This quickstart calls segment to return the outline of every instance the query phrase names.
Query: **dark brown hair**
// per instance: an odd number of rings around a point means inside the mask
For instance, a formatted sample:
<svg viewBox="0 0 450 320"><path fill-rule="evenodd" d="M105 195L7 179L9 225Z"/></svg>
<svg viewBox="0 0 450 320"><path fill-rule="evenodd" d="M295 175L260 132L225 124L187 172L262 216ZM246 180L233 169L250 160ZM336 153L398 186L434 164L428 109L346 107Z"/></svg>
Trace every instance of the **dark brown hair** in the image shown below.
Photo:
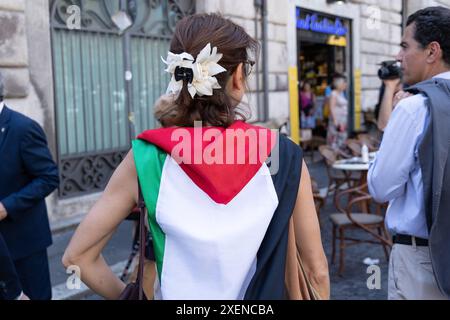
<svg viewBox="0 0 450 320"><path fill-rule="evenodd" d="M420 44L422 48L426 48L431 42L439 42L443 55L443 59L446 65L450 67L450 9L440 6L436 7L430 7L420 10L409 16L406 25L408 26L415 22L414 39Z"/></svg>
<svg viewBox="0 0 450 320"><path fill-rule="evenodd" d="M228 71L215 76L222 89L215 89L212 96L196 96L192 98L187 89L188 82L184 81L182 90L175 102L175 107L171 108L171 112L161 114L157 117L164 126L193 126L195 121L201 121L207 125L227 127L233 123L238 116L245 120L245 115L236 109L231 98L225 92L226 85L230 77L236 70L240 63L244 63L244 69L248 68L250 64L255 63L251 59L256 59L259 52L259 43L248 35L243 28L217 14L196 14L184 18L178 22L170 47L170 51L175 54L186 52L190 54L195 58L208 43L213 47L217 47L219 53L224 55L218 63ZM244 79L249 74L244 70ZM249 53L252 53L252 57L248 57Z"/></svg>

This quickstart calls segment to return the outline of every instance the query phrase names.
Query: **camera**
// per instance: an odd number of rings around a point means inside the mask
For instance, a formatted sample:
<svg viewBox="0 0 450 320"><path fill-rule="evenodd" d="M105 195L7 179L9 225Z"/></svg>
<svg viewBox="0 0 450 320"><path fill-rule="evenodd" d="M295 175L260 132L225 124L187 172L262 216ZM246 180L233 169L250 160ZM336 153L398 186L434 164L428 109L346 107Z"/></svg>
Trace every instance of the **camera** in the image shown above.
<svg viewBox="0 0 450 320"><path fill-rule="evenodd" d="M385 61L381 63L381 67L378 72L378 77L382 80L387 80L398 79L402 77L402 72L398 62L394 60L395 61Z"/></svg>

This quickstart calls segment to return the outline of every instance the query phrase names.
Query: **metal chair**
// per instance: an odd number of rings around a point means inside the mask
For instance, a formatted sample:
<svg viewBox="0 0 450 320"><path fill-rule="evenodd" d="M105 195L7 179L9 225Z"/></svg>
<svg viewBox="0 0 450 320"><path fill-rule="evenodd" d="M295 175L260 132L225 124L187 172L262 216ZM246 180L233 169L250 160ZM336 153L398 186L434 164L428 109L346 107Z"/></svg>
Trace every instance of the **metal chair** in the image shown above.
<svg viewBox="0 0 450 320"><path fill-rule="evenodd" d="M312 178L311 179L312 188L314 200L316 211L318 216L319 222L320 224L320 212L323 207L324 207L326 200L326 194L322 194L320 190L316 181Z"/></svg>
<svg viewBox="0 0 450 320"><path fill-rule="evenodd" d="M387 260L389 256L389 250L392 245L385 227L384 222L383 205L376 205L376 213L370 213L370 206L367 212L354 212L353 207L357 204L366 202L372 200L371 196L366 191L367 184L355 188L349 189L339 193L336 198L335 205L339 212L330 215L332 226L332 263L335 264L336 248L336 243L339 238L339 276L342 276L344 270L345 252L345 248L352 245L363 243L369 243L382 245ZM345 236L345 231L354 229L361 230L372 236L374 240L366 239L358 239ZM350 200L344 208L341 204L342 200L344 196L350 196Z"/></svg>

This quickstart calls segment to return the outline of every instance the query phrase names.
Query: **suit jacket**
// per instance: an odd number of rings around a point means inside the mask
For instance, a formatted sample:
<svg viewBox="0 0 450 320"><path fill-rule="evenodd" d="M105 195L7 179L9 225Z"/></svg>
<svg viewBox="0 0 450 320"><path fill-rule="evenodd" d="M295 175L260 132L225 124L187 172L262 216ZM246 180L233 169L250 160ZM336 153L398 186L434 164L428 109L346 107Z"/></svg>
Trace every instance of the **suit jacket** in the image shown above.
<svg viewBox="0 0 450 320"><path fill-rule="evenodd" d="M9 253L8 249L0 232L0 300L11 300L17 298L21 292L21 285L12 260Z"/></svg>
<svg viewBox="0 0 450 320"><path fill-rule="evenodd" d="M430 254L435 275L440 290L450 298L450 231L450 125L450 80L435 78L418 84L407 89L413 93L423 93L427 98L427 106L430 111L430 123L425 132L419 148L419 157L422 173L425 211L430 234L429 239Z"/></svg>
<svg viewBox="0 0 450 320"><path fill-rule="evenodd" d="M40 126L36 122L25 116L9 109L5 106L0 116L0 201L6 209L8 214L7 218L0 222L0 230L8 247L13 260L21 259L46 248L52 244L51 235L45 199L59 185L59 178L57 166L53 160L48 148L45 134Z"/></svg>

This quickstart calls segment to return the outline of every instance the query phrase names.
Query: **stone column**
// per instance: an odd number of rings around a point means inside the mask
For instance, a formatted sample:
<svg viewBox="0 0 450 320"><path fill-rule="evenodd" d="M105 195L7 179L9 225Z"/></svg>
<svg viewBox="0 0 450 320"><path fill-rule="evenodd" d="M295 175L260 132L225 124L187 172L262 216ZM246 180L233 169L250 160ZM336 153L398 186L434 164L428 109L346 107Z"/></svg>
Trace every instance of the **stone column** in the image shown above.
<svg viewBox="0 0 450 320"><path fill-rule="evenodd" d="M0 0L0 71L3 75L5 84L5 96L7 104L12 108L24 112L24 105L18 102L23 102L29 95L28 47L27 49L25 12L25 4L24 0L17 1L15 0ZM42 118L36 113L34 118L42 123Z"/></svg>

